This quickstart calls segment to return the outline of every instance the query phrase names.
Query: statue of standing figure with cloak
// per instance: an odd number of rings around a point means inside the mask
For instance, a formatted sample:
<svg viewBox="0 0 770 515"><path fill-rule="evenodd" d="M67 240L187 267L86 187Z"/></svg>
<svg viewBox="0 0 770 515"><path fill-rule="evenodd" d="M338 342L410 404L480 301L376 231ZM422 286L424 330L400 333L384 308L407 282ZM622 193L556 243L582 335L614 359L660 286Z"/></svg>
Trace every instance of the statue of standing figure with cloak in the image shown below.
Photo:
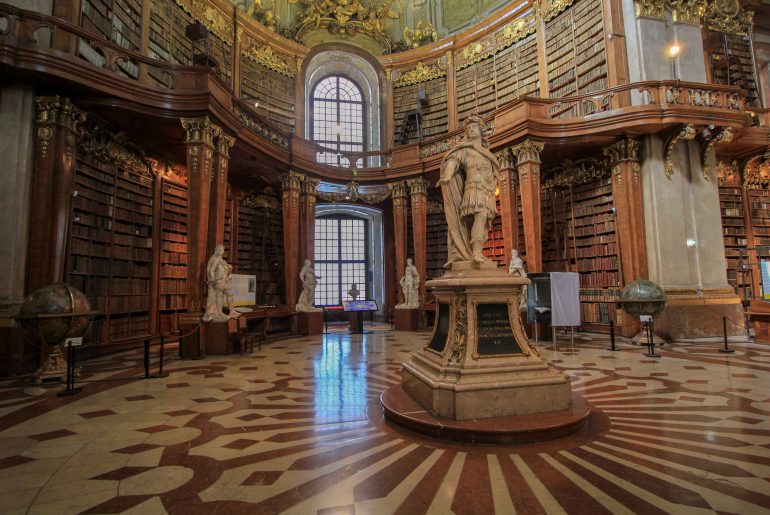
<svg viewBox="0 0 770 515"><path fill-rule="evenodd" d="M483 248L488 238L490 224L497 214L495 193L498 186L498 161L489 149L484 133L484 122L480 117L473 115L465 120L464 128L465 132L463 139L445 157L441 165L440 179L437 184L441 187L448 232L448 260L444 267L449 268L453 262L472 261L479 263L489 260L483 254Z"/></svg>

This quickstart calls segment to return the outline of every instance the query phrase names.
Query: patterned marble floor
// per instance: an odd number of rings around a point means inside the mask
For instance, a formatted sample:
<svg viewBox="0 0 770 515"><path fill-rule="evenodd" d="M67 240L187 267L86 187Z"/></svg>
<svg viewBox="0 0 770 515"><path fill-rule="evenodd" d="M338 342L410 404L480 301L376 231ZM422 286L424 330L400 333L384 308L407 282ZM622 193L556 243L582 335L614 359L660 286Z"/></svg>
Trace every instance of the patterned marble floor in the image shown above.
<svg viewBox="0 0 770 515"><path fill-rule="evenodd" d="M139 374L139 356L127 355L90 362L84 369L84 393L67 399L54 396L58 387L39 388L6 383L0 390L0 513L296 513L300 514L471 513L688 513L770 514L770 345L735 343L736 354L719 354L719 343L666 347L659 359L645 358L641 348L623 344L613 353L604 340L541 347L543 354L571 376L574 390L584 395L593 408L588 427L579 434L545 444L517 446L473 446L442 443L391 427L383 420L377 398L384 389L400 380L400 363L427 340L429 334L376 331L362 336L335 333L270 343L250 356L186 361L168 360L168 378L147 380L125 379Z"/></svg>

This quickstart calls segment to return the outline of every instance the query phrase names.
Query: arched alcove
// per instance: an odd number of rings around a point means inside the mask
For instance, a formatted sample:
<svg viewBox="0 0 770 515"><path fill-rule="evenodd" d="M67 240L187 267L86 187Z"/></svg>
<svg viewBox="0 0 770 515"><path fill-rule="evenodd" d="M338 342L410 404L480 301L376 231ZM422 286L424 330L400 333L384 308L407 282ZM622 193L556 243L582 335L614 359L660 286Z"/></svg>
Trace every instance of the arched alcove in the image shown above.
<svg viewBox="0 0 770 515"><path fill-rule="evenodd" d="M367 226L368 234L367 242L368 246L367 252L370 257L371 287L372 294L369 298L376 300L379 308L377 315L384 315L384 262L383 257L384 253L383 242L383 212L378 209L364 206L348 204L318 204L316 208L316 218L335 215L350 216L364 219L368 222Z"/></svg>

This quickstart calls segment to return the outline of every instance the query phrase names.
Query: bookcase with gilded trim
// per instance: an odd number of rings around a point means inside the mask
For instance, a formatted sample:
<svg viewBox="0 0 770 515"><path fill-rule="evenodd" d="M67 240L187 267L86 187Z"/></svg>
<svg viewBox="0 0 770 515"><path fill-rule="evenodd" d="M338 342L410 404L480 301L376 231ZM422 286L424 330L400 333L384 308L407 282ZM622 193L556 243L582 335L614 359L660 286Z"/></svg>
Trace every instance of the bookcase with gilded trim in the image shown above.
<svg viewBox="0 0 770 515"><path fill-rule="evenodd" d="M129 50L137 51L141 50L142 10L142 0L83 0L82 5L81 27L107 40L112 41ZM82 57L101 67L105 62L105 57L82 39L80 39L78 51ZM118 72L132 78L137 78L139 73L138 66L130 61L121 60L117 62Z"/></svg>
<svg viewBox="0 0 770 515"><path fill-rule="evenodd" d="M161 331L166 332L176 331L178 327L178 314L188 309L188 214L187 185L180 181L174 181L164 176L161 185L162 190L161 199L161 234L159 292L158 306Z"/></svg>
<svg viewBox="0 0 770 515"><path fill-rule="evenodd" d="M192 17L178 6L171 0L152 0L149 28L149 42L148 55L153 58L171 63L186 65L192 65L192 43L186 36L186 27L194 21ZM153 81L165 87L172 87L172 78L150 67L147 72Z"/></svg>
<svg viewBox="0 0 770 515"><path fill-rule="evenodd" d="M706 49L711 69L712 79L715 83L720 84L739 86L747 92L746 104L751 106L760 107L757 83L754 66L754 59L751 39L747 36L709 31L706 40Z"/></svg>
<svg viewBox="0 0 770 515"><path fill-rule="evenodd" d="M741 250L749 247L749 228L747 222L747 211L745 207L748 200L748 194L742 187L736 175L733 181L727 182L720 181L719 190L719 197L725 252L728 283L734 287L739 296L745 284L748 294L752 293L752 274L749 261L751 257L745 251L741 261ZM752 211L750 217L754 218L754 214L759 215L760 211L758 206L756 212ZM751 203L763 204L754 200Z"/></svg>
<svg viewBox="0 0 770 515"><path fill-rule="evenodd" d="M447 226L445 217L439 202L430 201L428 205L428 212L426 216L427 221L426 228L426 280L435 279L441 277L445 270L443 266L446 262L448 258L447 237Z"/></svg>
<svg viewBox="0 0 770 515"><path fill-rule="evenodd" d="M150 290L152 273L153 179L148 172L111 162L82 150L77 158L74 179L67 276L67 282L87 295L93 310L98 312L91 326L88 341L95 342L150 335L150 313L151 307Z"/></svg>
<svg viewBox="0 0 770 515"><path fill-rule="evenodd" d="M448 128L447 86L446 77L439 77L422 83L398 86L393 87L394 121L393 126L397 134L401 132L407 113L419 109L422 114L422 128L423 138L427 139L447 132ZM398 141L397 143L409 144L418 141L418 135L416 126L412 126L408 132L405 141ZM427 104L423 107L418 107L418 92L421 88L426 92Z"/></svg>
<svg viewBox="0 0 770 515"><path fill-rule="evenodd" d="M251 59L247 53L241 53L241 98L249 104L258 114L271 121L280 129L288 133L293 133L295 124L295 101L294 90L295 86L293 77L279 73L264 66Z"/></svg>
<svg viewBox="0 0 770 515"><path fill-rule="evenodd" d="M260 305L281 305L284 292L283 221L279 202L276 198L266 195L248 196L240 201L238 208L237 235L237 269L239 274L256 275L255 304Z"/></svg>
<svg viewBox="0 0 770 515"><path fill-rule="evenodd" d="M604 89L608 86L606 52L601 0L582 0L547 22L545 30L548 88L550 96L554 98L585 94ZM585 106L571 105L551 114L557 118L566 118L589 114L578 110Z"/></svg>

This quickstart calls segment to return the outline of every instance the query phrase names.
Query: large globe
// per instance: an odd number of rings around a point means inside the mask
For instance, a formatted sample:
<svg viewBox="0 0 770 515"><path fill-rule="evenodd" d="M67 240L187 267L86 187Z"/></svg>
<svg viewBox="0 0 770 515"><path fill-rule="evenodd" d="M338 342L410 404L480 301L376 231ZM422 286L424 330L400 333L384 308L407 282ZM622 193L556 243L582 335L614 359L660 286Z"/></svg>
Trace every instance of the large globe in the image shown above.
<svg viewBox="0 0 770 515"><path fill-rule="evenodd" d="M63 342L67 338L84 336L87 332L91 316L91 309L87 298L82 292L64 283L57 283L39 289L26 298L20 308L17 319L26 338L34 344L52 346Z"/></svg>
<svg viewBox="0 0 770 515"><path fill-rule="evenodd" d="M663 288L655 283L647 280L637 279L622 290L620 302L623 309L632 316L636 318L643 315L655 317L663 311L666 305L666 297Z"/></svg>

